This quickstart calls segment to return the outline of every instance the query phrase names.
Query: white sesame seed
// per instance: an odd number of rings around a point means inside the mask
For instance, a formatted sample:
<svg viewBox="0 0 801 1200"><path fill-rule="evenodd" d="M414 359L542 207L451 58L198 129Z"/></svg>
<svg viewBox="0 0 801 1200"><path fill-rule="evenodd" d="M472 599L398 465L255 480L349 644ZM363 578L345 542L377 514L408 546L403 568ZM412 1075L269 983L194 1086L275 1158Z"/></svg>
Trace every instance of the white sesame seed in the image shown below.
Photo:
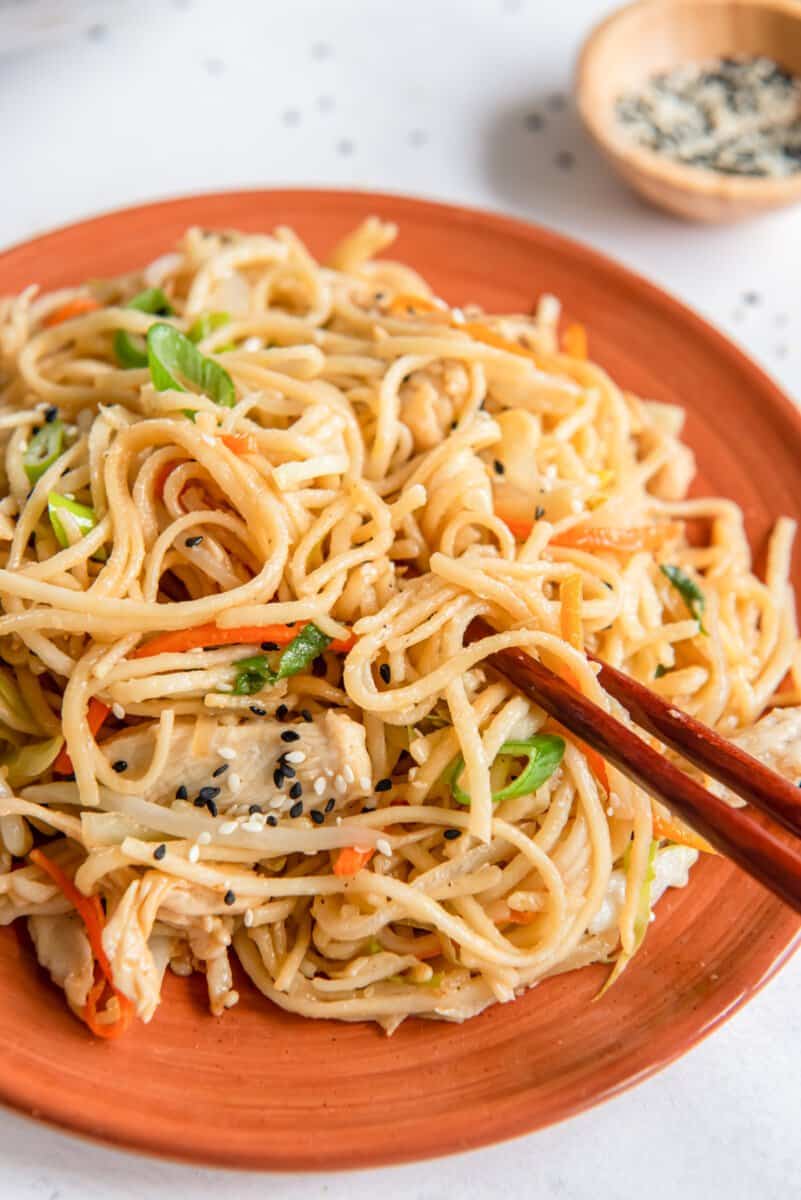
<svg viewBox="0 0 801 1200"><path fill-rule="evenodd" d="M221 758L227 761L233 761L237 756L237 751L233 748L229 746L221 746L217 752Z"/></svg>
<svg viewBox="0 0 801 1200"><path fill-rule="evenodd" d="M253 352L262 348L262 339L254 335L245 339L242 344L241 349L248 352Z"/></svg>
<svg viewBox="0 0 801 1200"><path fill-rule="evenodd" d="M340 774L335 777L334 784L335 788L340 794L344 794L348 788L345 780Z"/></svg>
<svg viewBox="0 0 801 1200"><path fill-rule="evenodd" d="M465 324L466 320L464 313L460 308L453 308L451 311L451 318L455 324Z"/></svg>
<svg viewBox="0 0 801 1200"><path fill-rule="evenodd" d="M202 831L198 836L197 841L198 845L209 845L212 840L211 834L207 831Z"/></svg>
<svg viewBox="0 0 801 1200"><path fill-rule="evenodd" d="M225 821L219 828L219 833L224 836L230 835L232 833L237 829L237 821Z"/></svg>
<svg viewBox="0 0 801 1200"><path fill-rule="evenodd" d="M365 776L361 776L359 780L359 785L361 789L368 791L371 789L371 779Z"/></svg>
<svg viewBox="0 0 801 1200"><path fill-rule="evenodd" d="M335 773L333 769L329 767L325 767L323 772L326 777L330 779L333 779Z"/></svg>
<svg viewBox="0 0 801 1200"><path fill-rule="evenodd" d="M228 777L228 786L231 792L235 794L240 791L242 784L241 777L235 772L231 772Z"/></svg>
<svg viewBox="0 0 801 1200"><path fill-rule="evenodd" d="M390 844L385 838L381 838L376 841L376 848L378 852L388 857L390 857L392 853L392 849Z"/></svg>
<svg viewBox="0 0 801 1200"><path fill-rule="evenodd" d="M252 926L254 922L254 915L252 910L249 908L244 911L243 917L243 921L244 925L248 928Z"/></svg>
<svg viewBox="0 0 801 1200"><path fill-rule="evenodd" d="M195 863L198 861L200 853L198 845L192 845L189 850L188 855L188 859L191 863Z"/></svg>
<svg viewBox="0 0 801 1200"><path fill-rule="evenodd" d="M266 817L262 814L253 814L248 820L242 824L242 830L249 832L260 832L265 828L266 822Z"/></svg>
<svg viewBox="0 0 801 1200"><path fill-rule="evenodd" d="M342 774L347 783L354 783L355 775L352 768L349 764L345 764Z"/></svg>
<svg viewBox="0 0 801 1200"><path fill-rule="evenodd" d="M321 796L323 795L326 789L326 781L321 775L313 782L313 789L316 795Z"/></svg>
<svg viewBox="0 0 801 1200"><path fill-rule="evenodd" d="M300 764L305 762L307 756L302 750L293 750L283 755L285 761L291 764Z"/></svg>
<svg viewBox="0 0 801 1200"><path fill-rule="evenodd" d="M335 824L339 827L342 823L343 819L341 815L337 815L335 819Z"/></svg>
<svg viewBox="0 0 801 1200"><path fill-rule="evenodd" d="M210 435L205 433L201 435L203 441L207 444L211 446L215 446L216 444L215 439Z"/></svg>
<svg viewBox="0 0 801 1200"><path fill-rule="evenodd" d="M112 705L112 713L115 718L119 720L124 719L125 715L125 710L123 706L117 702Z"/></svg>

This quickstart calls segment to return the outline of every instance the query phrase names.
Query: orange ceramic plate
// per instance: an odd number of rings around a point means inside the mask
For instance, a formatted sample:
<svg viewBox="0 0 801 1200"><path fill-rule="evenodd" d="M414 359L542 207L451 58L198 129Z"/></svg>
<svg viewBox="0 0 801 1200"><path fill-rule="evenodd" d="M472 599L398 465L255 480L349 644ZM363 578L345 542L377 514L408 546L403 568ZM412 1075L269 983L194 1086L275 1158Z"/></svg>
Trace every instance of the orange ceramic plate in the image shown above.
<svg viewBox="0 0 801 1200"><path fill-rule="evenodd" d="M94 1041L39 970L22 930L0 930L0 1098L21 1110L78 1132L132 1147L194 1161L254 1168L323 1169L393 1163L467 1149L527 1132L575 1113L650 1074L688 1049L749 998L789 955L800 925L791 912L721 858L706 858L694 871L688 888L665 896L641 953L610 992L592 1004L605 973L594 967L556 979L461 1026L410 1019L389 1040L374 1027L303 1020L275 1009L240 977L241 1004L219 1020L207 1015L203 981L168 977L155 1020L111 1044ZM543 289L562 297L568 316L589 329L591 354L636 393L688 406L687 438L699 456L698 490L732 496L744 508L750 539L758 549L777 514L801 515L801 419L772 383L723 337L662 292L581 245L504 217L408 199L341 192L281 191L237 193L182 199L103 216L44 236L0 256L0 295L36 282L49 288L128 270L167 250L190 223L258 231L288 222L322 255L335 239L371 212L399 222L398 256L417 267L450 302L478 301L493 311L527 311Z"/></svg>

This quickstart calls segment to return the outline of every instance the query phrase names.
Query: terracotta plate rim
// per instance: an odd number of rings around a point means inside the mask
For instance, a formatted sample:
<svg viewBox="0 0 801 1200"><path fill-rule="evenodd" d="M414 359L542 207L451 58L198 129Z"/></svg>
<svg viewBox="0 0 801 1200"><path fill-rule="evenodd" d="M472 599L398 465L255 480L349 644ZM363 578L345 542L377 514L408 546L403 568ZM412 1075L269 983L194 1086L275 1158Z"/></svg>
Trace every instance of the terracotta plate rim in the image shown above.
<svg viewBox="0 0 801 1200"><path fill-rule="evenodd" d="M247 202L284 205L290 222L294 205L316 199L322 206L341 200L361 204L366 212L387 203L400 220L427 212L443 226L469 223L536 244L548 244L564 258L613 278L617 285L634 292L703 339L712 352L726 360L769 401L771 413L801 450L801 414L769 375L717 329L688 306L626 266L575 239L501 213L397 193L339 188L285 188L271 189L251 188L192 193L109 210L44 232L0 250L0 276L17 255L32 256L48 252L48 243L81 232L88 237L100 235L117 220L133 222L159 211L167 215L185 212L189 224L193 204ZM556 1107L550 1115L534 1116L519 1109L481 1127L474 1125L464 1136L443 1135L436 1147L422 1156L405 1144L371 1153L367 1146L357 1161L351 1153L308 1162L302 1169L316 1171L397 1164L462 1152L524 1135L582 1112L654 1075L707 1037L771 980L801 944L801 930L792 916L780 912L769 944L754 950L750 968L735 974L736 992L707 997L703 1008L708 1018L678 1032L646 1061L625 1066L609 1085ZM67 1097L43 1091L28 1079L27 1085L0 1072L0 1102L28 1118L95 1142L180 1161L231 1168L289 1171L300 1169L299 1155L289 1150L283 1156L270 1149L245 1154L218 1146L202 1146L199 1139L160 1135L157 1120L144 1133L126 1125L125 1114L107 1114L102 1122L72 1108Z"/></svg>

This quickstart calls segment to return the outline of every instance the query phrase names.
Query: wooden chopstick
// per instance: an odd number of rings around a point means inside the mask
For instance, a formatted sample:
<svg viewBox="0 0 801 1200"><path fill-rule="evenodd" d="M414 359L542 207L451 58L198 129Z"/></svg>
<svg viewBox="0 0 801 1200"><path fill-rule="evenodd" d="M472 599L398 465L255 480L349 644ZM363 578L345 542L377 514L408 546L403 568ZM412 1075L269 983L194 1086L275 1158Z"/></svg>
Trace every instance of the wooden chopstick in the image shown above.
<svg viewBox="0 0 801 1200"><path fill-rule="evenodd" d="M588 654L591 660L600 664L599 680L606 691L620 701L637 724L653 734L688 760L757 808L772 817L791 832L801 835L801 789L781 776L698 720L667 703L664 699L631 677Z"/></svg>
<svg viewBox="0 0 801 1200"><path fill-rule="evenodd" d="M534 658L516 647L489 654L488 663L576 736L588 744L652 796L661 801L725 855L801 914L801 846L779 828L745 808L733 808L685 774L623 724L568 684ZM467 635L470 641L491 636L497 632L479 617L470 624Z"/></svg>

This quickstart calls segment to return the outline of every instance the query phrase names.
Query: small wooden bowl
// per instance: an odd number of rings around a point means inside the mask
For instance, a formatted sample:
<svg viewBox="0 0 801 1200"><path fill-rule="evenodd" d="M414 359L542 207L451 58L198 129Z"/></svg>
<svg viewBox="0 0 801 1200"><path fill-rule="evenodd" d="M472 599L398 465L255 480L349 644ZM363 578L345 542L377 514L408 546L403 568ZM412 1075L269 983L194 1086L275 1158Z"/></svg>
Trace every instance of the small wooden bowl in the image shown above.
<svg viewBox="0 0 801 1200"><path fill-rule="evenodd" d="M736 177L674 162L636 144L616 118L615 103L622 94L639 88L654 75L690 61L702 61L726 55L763 55L776 61L793 74L801 76L801 5L794 0L641 0L612 14L594 29L581 50L576 85L579 110L590 135L625 180L652 203L686 219L711 222L732 221L801 200L801 172L782 178Z"/></svg>

